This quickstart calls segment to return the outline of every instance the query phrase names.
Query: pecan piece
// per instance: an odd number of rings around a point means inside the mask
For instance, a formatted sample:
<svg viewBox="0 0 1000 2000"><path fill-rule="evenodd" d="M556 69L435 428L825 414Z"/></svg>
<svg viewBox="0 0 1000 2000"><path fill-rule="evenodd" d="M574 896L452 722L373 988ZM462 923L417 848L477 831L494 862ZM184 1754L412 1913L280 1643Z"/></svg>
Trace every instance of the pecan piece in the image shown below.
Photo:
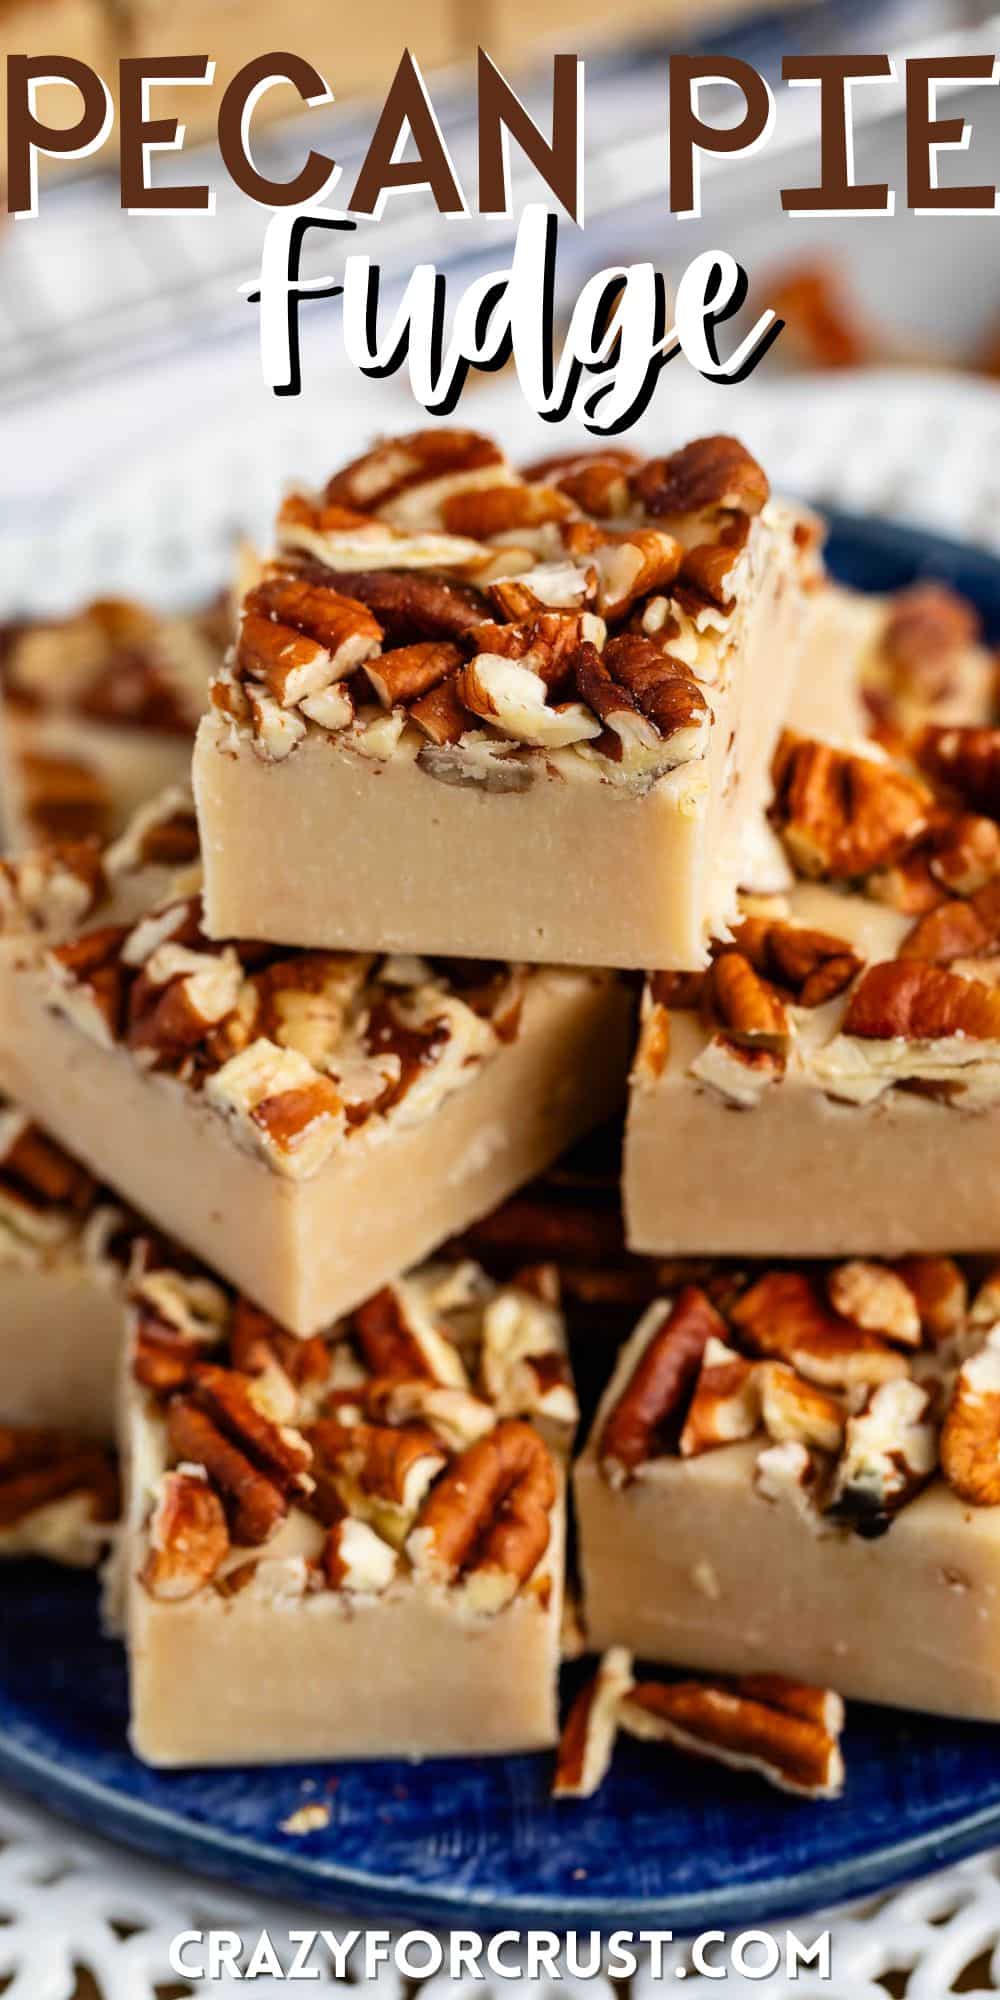
<svg viewBox="0 0 1000 2000"><path fill-rule="evenodd" d="M96 1191L96 1183L89 1171L67 1154L57 1142L35 1125L26 1122L15 1135L7 1150L0 1155L0 1175L11 1180L42 1204L64 1206L81 1213L88 1209Z"/></svg>
<svg viewBox="0 0 1000 2000"><path fill-rule="evenodd" d="M353 1594L378 1595L388 1588L396 1573L398 1557L395 1550L368 1523L346 1516L330 1526L323 1552L323 1571L327 1583L331 1588Z"/></svg>
<svg viewBox="0 0 1000 2000"><path fill-rule="evenodd" d="M900 1274L888 1266L869 1259L853 1259L835 1267L829 1275L828 1290L831 1304L841 1316L896 1343L909 1347L920 1347L922 1331L921 1321L913 1291Z"/></svg>
<svg viewBox="0 0 1000 2000"><path fill-rule="evenodd" d="M846 989L864 964L848 941L824 932L779 919L747 917L734 928L734 944L759 973L788 989L797 1004L810 1008L820 1006Z"/></svg>
<svg viewBox="0 0 1000 2000"><path fill-rule="evenodd" d="M175 1458L204 1466L215 1487L221 1492L234 1541L256 1546L268 1540L286 1516L290 1494L307 1490L312 1453L300 1434L272 1423L255 1406L241 1377L204 1364L197 1372L195 1391L171 1401L167 1416L169 1442Z"/></svg>
<svg viewBox="0 0 1000 2000"><path fill-rule="evenodd" d="M366 664L366 674L383 706L389 710L398 704L408 705L449 678L462 663L464 655L459 647L449 641L423 640L385 652Z"/></svg>
<svg viewBox="0 0 1000 2000"><path fill-rule="evenodd" d="M707 1341L703 1354L700 1373L679 1440L679 1454L685 1458L700 1456L707 1451L752 1437L760 1424L761 1366L748 1360L715 1336Z"/></svg>
<svg viewBox="0 0 1000 2000"><path fill-rule="evenodd" d="M858 879L890 863L926 831L931 806L924 787L882 759L846 752L826 743L795 737L787 732L778 747L774 765L775 799L771 816L799 873L836 880Z"/></svg>
<svg viewBox="0 0 1000 2000"><path fill-rule="evenodd" d="M455 1459L430 1492L407 1543L407 1552L418 1576L451 1584L460 1578L471 1608L494 1613L510 1601L543 1559L551 1536L551 1513L560 1491L555 1463L546 1443L529 1424L515 1420L503 1422Z"/></svg>
<svg viewBox="0 0 1000 2000"><path fill-rule="evenodd" d="M502 465L503 455L493 440L466 428L438 426L383 440L330 478L323 494L327 502L365 511L377 510L414 485L446 475Z"/></svg>
<svg viewBox="0 0 1000 2000"><path fill-rule="evenodd" d="M966 899L957 898L945 901L920 918L901 945L898 956L902 959L917 959L944 966L960 959L974 959L994 954L1000 945L1000 879L993 879Z"/></svg>
<svg viewBox="0 0 1000 2000"><path fill-rule="evenodd" d="M978 981L961 977L917 959L899 959L867 968L851 997L840 1032L862 1039L940 1040L958 1036L982 1040L1000 1040L1000 992Z"/></svg>
<svg viewBox="0 0 1000 2000"><path fill-rule="evenodd" d="M556 454L537 461L525 469L524 476L530 480L541 480L558 488L585 514L598 519L612 519L627 512L630 504L629 476L640 465L637 456L629 450L602 447L576 454Z"/></svg>
<svg viewBox="0 0 1000 2000"><path fill-rule="evenodd" d="M710 977L711 1000L716 1014L729 1039L756 1048L784 1051L790 1038L790 1025L784 1005L772 988L762 979L749 960L740 951L726 949L714 961Z"/></svg>
<svg viewBox="0 0 1000 2000"><path fill-rule="evenodd" d="M469 637L487 616L487 604L479 592L469 586L418 573L383 569L367 571L336 571L336 587L372 610L386 637L397 647L425 639L461 642Z"/></svg>
<svg viewBox="0 0 1000 2000"><path fill-rule="evenodd" d="M836 1398L807 1380L784 1362L772 1361L760 1365L760 1406L763 1425L775 1445L791 1444L836 1454L841 1449L846 1421L846 1410Z"/></svg>
<svg viewBox="0 0 1000 2000"><path fill-rule="evenodd" d="M923 1489L935 1472L938 1460L938 1431L931 1418L931 1397L917 1382L906 1378L883 1383L872 1391L862 1411L848 1418L844 1443L827 1512L831 1519L851 1526L861 1536L870 1540L886 1533L897 1513Z"/></svg>
<svg viewBox="0 0 1000 2000"><path fill-rule="evenodd" d="M13 1529L54 1503L76 1496L86 1500L90 1519L97 1525L115 1520L118 1509L118 1485L114 1462L107 1451L68 1432L39 1427L0 1425L0 1531Z"/></svg>
<svg viewBox="0 0 1000 2000"><path fill-rule="evenodd" d="M726 1344L726 1325L705 1292L695 1285L684 1286L672 1308L659 1304L651 1308L635 1337L638 1344L644 1331L648 1334L628 1381L604 1423L599 1446L599 1456L603 1472L611 1485L622 1486L640 1466L664 1449L665 1433L672 1422L679 1432L690 1395L697 1380L707 1342L713 1337Z"/></svg>
<svg viewBox="0 0 1000 2000"><path fill-rule="evenodd" d="M230 1329L230 1352L232 1364L239 1372L253 1376L264 1373L277 1363L298 1390L324 1382L330 1373L330 1354L326 1341L318 1334L306 1339L299 1338L287 1332L268 1314L242 1296L235 1301Z"/></svg>
<svg viewBox="0 0 1000 2000"><path fill-rule="evenodd" d="M633 695L639 708L655 725L663 738L670 741L679 761L699 754L704 748L711 722L711 710L688 665L673 656L661 641L636 633L624 633L610 640L605 650L604 661L614 680Z"/></svg>
<svg viewBox="0 0 1000 2000"><path fill-rule="evenodd" d="M231 1546L222 1503L205 1476L180 1470L166 1473L160 1485L148 1529L149 1549L138 1580L152 1597L165 1601L179 1601L193 1596L215 1577Z"/></svg>
<svg viewBox="0 0 1000 2000"><path fill-rule="evenodd" d="M917 1254L897 1260L893 1268L909 1289L915 1302L923 1335L934 1344L942 1343L958 1330L964 1321L968 1304L968 1285L962 1270L953 1258L944 1255Z"/></svg>
<svg viewBox="0 0 1000 2000"><path fill-rule="evenodd" d="M919 734L914 747L916 762L932 777L958 795L967 807L994 820L1000 819L1000 728L969 726L964 727L927 725Z"/></svg>
<svg viewBox="0 0 1000 2000"><path fill-rule="evenodd" d="M621 1701L634 1687L631 1656L623 1647L613 1647L604 1654L596 1673L579 1692L573 1702L560 1736L552 1794L557 1799L592 1797L599 1788L610 1767L618 1731L618 1718Z"/></svg>
<svg viewBox="0 0 1000 2000"><path fill-rule="evenodd" d="M692 441L669 456L647 462L632 478L633 491L647 513L657 518L698 514L708 511L739 511L751 515L759 514L769 498L770 485L762 469L735 437L716 435Z"/></svg>
<svg viewBox="0 0 1000 2000"><path fill-rule="evenodd" d="M895 593L882 638L882 650L887 661L912 688L931 700L950 693L955 657L978 643L981 628L979 618L973 606L944 583L927 579Z"/></svg>
<svg viewBox="0 0 1000 2000"><path fill-rule="evenodd" d="M940 1445L941 1469L948 1483L962 1501L976 1507L1000 1506L1000 1352L992 1334L979 1352L964 1363L959 1372L941 1434Z"/></svg>
<svg viewBox="0 0 1000 2000"><path fill-rule="evenodd" d="M828 1388L850 1388L857 1384L876 1384L906 1372L906 1362L886 1341L834 1313L822 1297L817 1283L803 1271L773 1271L765 1273L730 1307L730 1316L751 1354L787 1362L806 1379Z"/></svg>
<svg viewBox="0 0 1000 2000"><path fill-rule="evenodd" d="M621 1726L644 1741L666 1741L684 1752L722 1763L732 1769L753 1771L781 1790L812 1798L834 1798L843 1790L844 1774L838 1728L831 1728L828 1721L842 1715L835 1697L769 1676L764 1682L756 1676L747 1684L759 1694L747 1693L739 1679L732 1685L714 1682L641 1683L621 1703ZM804 1712L807 1699L811 1710L814 1703L827 1720L821 1721Z"/></svg>

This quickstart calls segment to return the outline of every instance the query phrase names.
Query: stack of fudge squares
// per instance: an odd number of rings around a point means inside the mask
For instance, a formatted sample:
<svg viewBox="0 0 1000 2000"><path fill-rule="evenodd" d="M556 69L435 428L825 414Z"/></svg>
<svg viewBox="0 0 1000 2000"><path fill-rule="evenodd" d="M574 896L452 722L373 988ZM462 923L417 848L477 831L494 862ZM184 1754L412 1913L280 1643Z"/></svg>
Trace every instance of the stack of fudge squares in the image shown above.
<svg viewBox="0 0 1000 2000"><path fill-rule="evenodd" d="M0 869L0 1549L89 1564L111 1545L109 1600L129 1652L133 1748L157 1766L556 1749L554 1796L586 1798L605 1777L619 1733L736 1767L808 1799L841 1791L844 1696L978 1718L1000 1718L1000 1262L1000 787L995 664L970 608L942 585L861 599L827 581L816 518L771 496L765 472L733 438L706 437L655 461L608 448L516 469L488 438L442 427L379 443L316 491L286 496L269 557L243 566L234 606L176 619L106 602L58 625L9 627L2 659L9 856ZM573 1698L560 1730L560 1663L594 1651Z"/></svg>

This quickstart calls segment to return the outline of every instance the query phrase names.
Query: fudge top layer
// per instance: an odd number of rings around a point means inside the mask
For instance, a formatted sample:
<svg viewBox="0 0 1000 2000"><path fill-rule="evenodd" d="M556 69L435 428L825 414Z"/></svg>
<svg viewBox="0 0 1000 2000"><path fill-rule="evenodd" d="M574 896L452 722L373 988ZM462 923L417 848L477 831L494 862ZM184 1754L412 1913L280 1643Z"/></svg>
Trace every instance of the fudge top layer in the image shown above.
<svg viewBox="0 0 1000 2000"><path fill-rule="evenodd" d="M717 1266L712 1276L650 1306L622 1353L586 1449L613 1488L658 1479L666 1466L757 1440L762 1448L747 1459L748 1474L762 1498L794 1505L820 1534L840 1531L878 1537L930 1482L940 1479L969 1507L1000 1505L1000 1484L995 1443L1000 1416L1000 1269L972 1278L955 1260L942 1256L913 1256L892 1264L866 1260L741 1272Z"/></svg>
<svg viewBox="0 0 1000 2000"><path fill-rule="evenodd" d="M120 1268L127 1259L130 1241L130 1219L89 1172L20 1109L0 1094L0 1268L47 1268L75 1261L97 1270L112 1265Z"/></svg>
<svg viewBox="0 0 1000 2000"><path fill-rule="evenodd" d="M494 1615L526 1592L547 1610L552 1590L552 1559L562 1560L554 1534L561 1470L578 1416L554 1274L538 1267L513 1284L497 1285L473 1262L427 1265L378 1293L328 1333L302 1341L203 1273L154 1266L134 1275L129 1371L146 1413L133 1470L136 1506L148 1531L140 1582L156 1600L179 1600L210 1589L227 1597L249 1588L283 1604L328 1591L371 1597L402 1587L445 1593L461 1616Z"/></svg>
<svg viewBox="0 0 1000 2000"><path fill-rule="evenodd" d="M772 819L795 877L789 895L745 903L746 913L705 974L657 974L647 987L634 1082L640 1090L682 1075L746 1109L776 1085L808 1085L841 1102L868 1105L892 1089L914 1092L947 1106L977 1110L1000 1101L1000 729L927 725L909 739L907 761L893 760L875 746L860 750L786 734L775 757Z"/></svg>
<svg viewBox="0 0 1000 2000"><path fill-rule="evenodd" d="M231 620L225 599L187 615L165 616L129 599L99 599L63 620L27 620L6 625L0 640L0 676L5 700L14 708L30 712L67 711L90 721L191 737L205 705L206 689L231 637Z"/></svg>
<svg viewBox="0 0 1000 2000"><path fill-rule="evenodd" d="M237 646L211 693L222 747L247 739L264 761L288 758L310 731L324 730L342 747L375 759L409 757L438 779L510 792L527 787L537 767L636 788L705 756L712 729L714 699L734 674L766 551L779 545L790 576L815 573L817 525L771 502L765 473L735 439L708 437L646 464L621 449L550 459L519 473L492 441L471 431L435 429L385 441L335 475L320 494L290 493L278 515L278 558L244 597Z"/></svg>
<svg viewBox="0 0 1000 2000"><path fill-rule="evenodd" d="M202 930L196 823L184 794L173 792L145 812L103 857L92 842L6 864L0 881L14 957L41 977L44 1005L95 1043L170 1081L226 1124L234 1141L282 1176L299 1181L318 1172L338 1149L373 1144L400 1128L430 1119L452 1094L469 1086L483 1067L530 1029L534 1008L567 982L606 981L611 975L473 961L284 949L255 943L210 941ZM147 882L150 898L124 921L116 918L116 899ZM43 935L18 944L34 925ZM79 927L60 920L67 908Z"/></svg>

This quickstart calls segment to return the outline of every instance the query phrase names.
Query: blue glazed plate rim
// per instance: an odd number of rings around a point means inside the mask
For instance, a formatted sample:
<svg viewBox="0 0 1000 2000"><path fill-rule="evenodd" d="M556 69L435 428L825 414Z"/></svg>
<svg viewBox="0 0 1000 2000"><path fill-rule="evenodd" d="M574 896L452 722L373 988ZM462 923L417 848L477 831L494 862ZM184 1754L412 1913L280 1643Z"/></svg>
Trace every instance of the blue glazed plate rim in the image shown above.
<svg viewBox="0 0 1000 2000"><path fill-rule="evenodd" d="M774 1920L863 1897L1000 1841L1000 1799L974 1811L957 1807L939 1823L898 1839L874 1839L862 1851L785 1870L774 1864L761 1880L644 1895L625 1883L620 1894L561 1888L551 1893L490 1884L488 1872L470 1885L419 1881L411 1872L362 1867L291 1843L284 1852L276 1844L132 1795L114 1776L103 1781L66 1765L64 1747L50 1728L48 1752L19 1739L23 1724L5 1705L0 1689L0 1776L69 1820L186 1869L231 1884L317 1903L349 1903L358 1914L446 1923L477 1918L490 1926L532 1920L563 1929L651 1921L680 1933L710 1926ZM937 534L826 508L833 570L853 584L886 591L921 575L950 581L976 598L992 636L1000 635L1000 558Z"/></svg>

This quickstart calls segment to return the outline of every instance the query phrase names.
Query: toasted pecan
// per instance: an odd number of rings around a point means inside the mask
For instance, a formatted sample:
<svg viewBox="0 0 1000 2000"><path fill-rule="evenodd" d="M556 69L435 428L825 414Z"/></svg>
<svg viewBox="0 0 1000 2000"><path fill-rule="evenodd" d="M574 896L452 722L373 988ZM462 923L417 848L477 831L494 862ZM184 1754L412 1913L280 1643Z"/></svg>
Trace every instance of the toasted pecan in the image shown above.
<svg viewBox="0 0 1000 2000"><path fill-rule="evenodd" d="M638 1684L620 1705L621 1727L645 1740L664 1740L685 1751L739 1769L753 1770L780 1789L813 1798L837 1797L843 1786L843 1764L836 1732L804 1711L805 1701L781 1700L778 1677L768 1677L766 1701L743 1692L740 1684L694 1681ZM819 1713L830 1714L822 1691L809 1693ZM750 1684L763 1692L762 1682L755 1678Z"/></svg>
<svg viewBox="0 0 1000 2000"><path fill-rule="evenodd" d="M838 880L859 879L893 861L921 836L928 823L931 802L923 785L875 756L858 755L819 741L784 733L774 763L775 799L771 815L795 866L803 875Z"/></svg>
<svg viewBox="0 0 1000 2000"><path fill-rule="evenodd" d="M605 1420L599 1444L599 1458L607 1476L614 1484L626 1480L661 1448L661 1440L671 1422L679 1430L698 1376L707 1342L713 1337L726 1342L725 1323L701 1287L685 1285L671 1310L658 1315L658 1322L617 1402Z"/></svg>
<svg viewBox="0 0 1000 2000"><path fill-rule="evenodd" d="M695 440L666 457L649 461L632 478L633 491L647 513L657 518L698 514L711 510L758 514L769 499L770 487L762 468L736 439L723 434Z"/></svg>
<svg viewBox="0 0 1000 2000"><path fill-rule="evenodd" d="M541 1436L527 1423L514 1420L502 1422L457 1457L430 1491L406 1546L417 1573L449 1583L466 1573L471 1601L485 1609L500 1608L531 1575L549 1547L552 1511L559 1491L554 1459Z"/></svg>
<svg viewBox="0 0 1000 2000"><path fill-rule="evenodd" d="M927 725L919 734L914 745L914 755L922 769L957 795L968 808L995 820L1000 819L1000 728L981 726L953 726Z"/></svg>
<svg viewBox="0 0 1000 2000"><path fill-rule="evenodd" d="M191 1597L213 1579L231 1547L223 1505L207 1479L179 1469L165 1474L149 1525L149 1547L139 1580L150 1595L158 1600L177 1601Z"/></svg>
<svg viewBox="0 0 1000 2000"><path fill-rule="evenodd" d="M778 1270L764 1273L728 1310L742 1341L752 1354L785 1361L804 1377L825 1387L850 1387L859 1383L877 1383L906 1372L906 1362L886 1341L834 1313L823 1298L816 1280L802 1271Z"/></svg>
<svg viewBox="0 0 1000 2000"><path fill-rule="evenodd" d="M918 959L900 959L868 967L851 995L842 1025L842 1034L867 1039L939 1040L955 1036L989 1040L1000 1040L1000 992L976 980L964 978Z"/></svg>

